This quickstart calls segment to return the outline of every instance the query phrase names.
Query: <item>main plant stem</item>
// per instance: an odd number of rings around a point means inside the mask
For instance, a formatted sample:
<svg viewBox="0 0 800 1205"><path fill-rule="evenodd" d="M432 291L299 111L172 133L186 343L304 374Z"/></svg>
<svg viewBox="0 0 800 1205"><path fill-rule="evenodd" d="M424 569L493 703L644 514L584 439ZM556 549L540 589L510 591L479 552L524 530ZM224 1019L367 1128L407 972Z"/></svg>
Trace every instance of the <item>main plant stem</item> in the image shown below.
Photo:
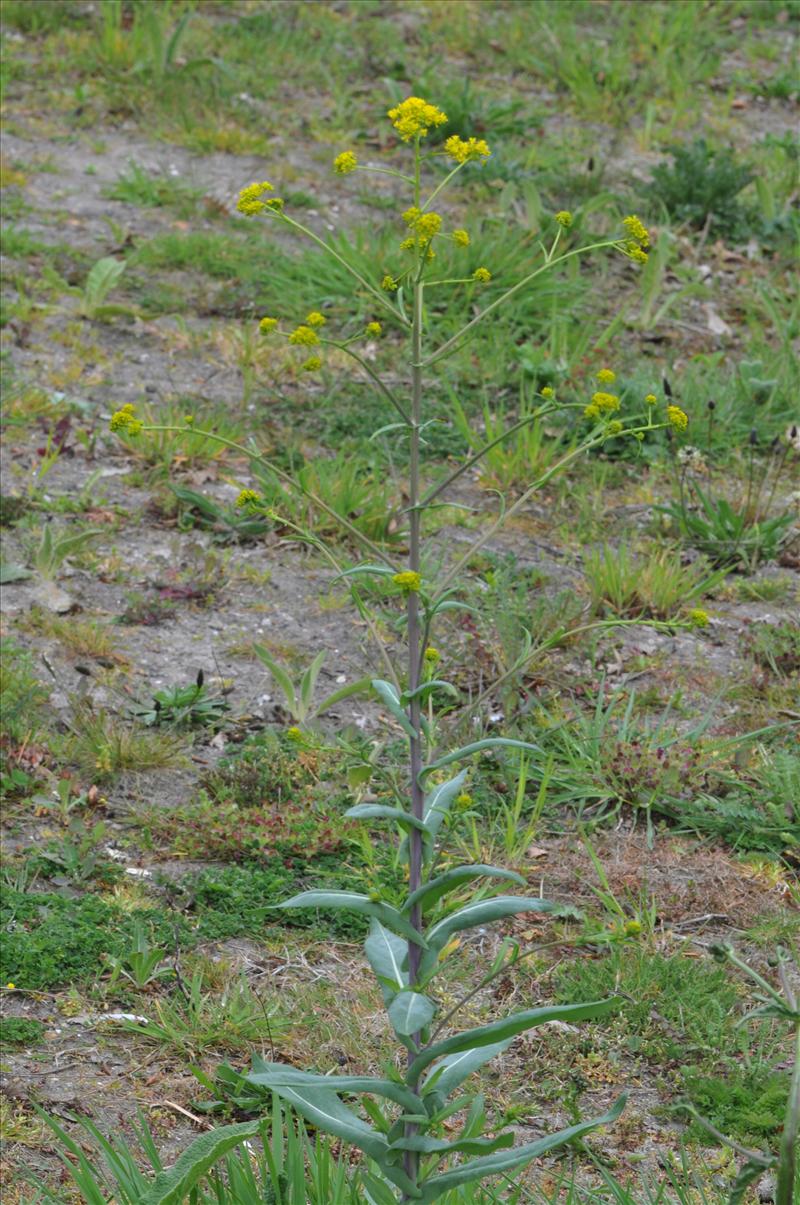
<svg viewBox="0 0 800 1205"><path fill-rule="evenodd" d="M411 340L412 364L412 385L409 472L409 570L418 575L421 571L420 446L420 431L422 412L422 322L423 290L418 271L414 284ZM409 757L411 808L413 815L421 821L424 817L424 794L420 779L422 766L421 725L421 706L419 697L414 694L420 684L422 655L419 593L412 589L407 596L408 689L412 696L409 706L409 719L414 735L409 738ZM423 844L420 830L412 827L409 842L409 893L415 893L422 884ZM410 940L408 947L409 987L413 990L418 981L421 948ZM419 1172L419 1153L407 1151L404 1170L413 1183L417 1183ZM422 907L418 904L412 909L409 919L414 929L422 933ZM419 205L419 149L417 145L416 158L415 204ZM417 1128L412 1122L405 1126L406 1137L412 1136ZM415 1034L412 1044L418 1048L421 1042L421 1034ZM415 1060L415 1051L408 1050L409 1067ZM409 1084L413 1092L417 1081Z"/></svg>

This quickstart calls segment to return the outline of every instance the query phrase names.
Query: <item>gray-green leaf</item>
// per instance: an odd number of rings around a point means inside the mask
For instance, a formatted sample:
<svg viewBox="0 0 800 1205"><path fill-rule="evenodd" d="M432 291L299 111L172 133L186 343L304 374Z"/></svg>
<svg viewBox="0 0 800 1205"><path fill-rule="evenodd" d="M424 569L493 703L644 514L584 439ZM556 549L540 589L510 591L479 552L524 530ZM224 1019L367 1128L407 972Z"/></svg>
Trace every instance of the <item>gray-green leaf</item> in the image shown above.
<svg viewBox="0 0 800 1205"><path fill-rule="evenodd" d="M142 1200L140 1205L178 1205L185 1200L191 1190L222 1156L246 1140L258 1135L262 1124L258 1120L221 1127L200 1136L185 1149L172 1167L159 1173Z"/></svg>
<svg viewBox="0 0 800 1205"><path fill-rule="evenodd" d="M389 1018L397 1034L401 1036L410 1036L425 1028L433 1018L435 1011L435 1007L432 1001L427 997L414 991L402 991L394 999L388 1009Z"/></svg>

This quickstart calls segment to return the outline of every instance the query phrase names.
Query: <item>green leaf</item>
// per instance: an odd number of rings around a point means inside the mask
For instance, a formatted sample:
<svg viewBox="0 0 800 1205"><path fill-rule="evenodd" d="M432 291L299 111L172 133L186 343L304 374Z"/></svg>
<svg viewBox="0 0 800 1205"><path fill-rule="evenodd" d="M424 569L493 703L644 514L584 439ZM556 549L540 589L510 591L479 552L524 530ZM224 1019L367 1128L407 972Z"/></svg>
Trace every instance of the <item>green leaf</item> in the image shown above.
<svg viewBox="0 0 800 1205"><path fill-rule="evenodd" d="M340 702L348 698L365 691L371 686L371 678L367 676L345 686L325 697L316 710L317 714L321 715Z"/></svg>
<svg viewBox="0 0 800 1205"><path fill-rule="evenodd" d="M434 1095L441 1098L443 1103L461 1083L487 1062L505 1051L513 1040L513 1036L501 1041L476 1048L471 1048L446 1056L428 1072L422 1087L423 1097Z"/></svg>
<svg viewBox="0 0 800 1205"><path fill-rule="evenodd" d="M416 1151L425 1154L434 1154L447 1155L453 1153L462 1153L471 1154L490 1153L500 1149L511 1147L515 1138L511 1131L492 1138L473 1138L457 1139L452 1142L416 1135L412 1137L400 1139L390 1144L390 1150Z"/></svg>
<svg viewBox="0 0 800 1205"><path fill-rule="evenodd" d="M253 651L266 666L284 693L289 709L292 713L296 712L297 699L294 686L287 672L277 662L265 647L258 644L253 644Z"/></svg>
<svg viewBox="0 0 800 1205"><path fill-rule="evenodd" d="M259 1134L262 1122L254 1121L221 1127L200 1136L185 1149L172 1167L163 1171L156 1177L148 1191L141 1200L140 1205L177 1205L185 1200L189 1193L222 1156L246 1140Z"/></svg>
<svg viewBox="0 0 800 1205"><path fill-rule="evenodd" d="M535 1141L516 1148L471 1160L427 1181L420 1199L421 1205L430 1205L445 1193L463 1184L485 1179L490 1176L504 1173L519 1167L548 1152L585 1135L600 1126L612 1123L619 1117L626 1103L626 1097L622 1096L606 1114L556 1132Z"/></svg>
<svg viewBox="0 0 800 1205"><path fill-rule="evenodd" d="M409 1067L406 1076L407 1082L413 1083L430 1064L445 1055L474 1049L503 1041L534 1027L552 1020L571 1022L596 1019L605 1016L618 1007L621 1001L617 996L605 1000L578 1004L545 1006L520 1012L504 1019L460 1033L424 1049Z"/></svg>
<svg viewBox="0 0 800 1205"><path fill-rule="evenodd" d="M382 1160L388 1154L388 1145L385 1139L364 1122L341 1102L335 1092L323 1087L294 1085L278 1077L261 1079L263 1083L292 1105L294 1109L314 1125L363 1151L373 1159Z"/></svg>
<svg viewBox="0 0 800 1205"><path fill-rule="evenodd" d="M418 735L415 731L401 705L396 688L388 681L377 679L372 679L372 686L378 696L406 733L414 739Z"/></svg>
<svg viewBox="0 0 800 1205"><path fill-rule="evenodd" d="M421 781L430 773L447 765L488 748L501 747L512 747L536 752L540 751L539 746L530 743L509 738L487 738L460 748L454 752L447 755L424 767L420 774Z"/></svg>
<svg viewBox="0 0 800 1205"><path fill-rule="evenodd" d="M102 305L108 294L118 282L126 267L125 261L119 261L112 257L104 257L97 261L89 272L84 288L84 298L83 311L88 317L93 317L98 307Z"/></svg>
<svg viewBox="0 0 800 1205"><path fill-rule="evenodd" d="M411 1036L423 1029L429 1024L435 1013L435 1007L433 1003L428 997L414 991L407 990L399 993L393 1000L388 1009L388 1015L396 1033L401 1036Z"/></svg>
<svg viewBox="0 0 800 1205"><path fill-rule="evenodd" d="M408 947L405 941L387 929L377 920L373 918L370 923L370 932L365 942L365 953L374 972L380 981L394 992L402 990L408 983L407 961ZM386 991L383 998L388 1002Z"/></svg>
<svg viewBox="0 0 800 1205"><path fill-rule="evenodd" d="M428 946L425 939L399 911L381 901L374 901L365 895L342 891L321 891L303 892L276 906L281 908L298 907L322 907L345 908L375 918L394 933L401 934L424 949Z"/></svg>
<svg viewBox="0 0 800 1205"><path fill-rule="evenodd" d="M523 912L550 912L556 910L557 906L551 902L535 898L507 896L500 896L474 902L446 917L431 928L426 934L429 950L423 959L420 968L420 973L424 976L435 967L439 953L446 945L454 933Z"/></svg>
<svg viewBox="0 0 800 1205"><path fill-rule="evenodd" d="M406 691L400 696L400 700L403 705L408 705L413 699L418 697L423 700L431 693L438 689L444 690L454 697L458 698L458 691L455 686L442 680L430 680L410 692Z"/></svg>
<svg viewBox="0 0 800 1205"><path fill-rule="evenodd" d="M310 709L314 688L320 671L328 652L323 649L318 653L302 676L300 684L300 697L306 713Z"/></svg>
<svg viewBox="0 0 800 1205"><path fill-rule="evenodd" d="M424 816L429 830L434 840L442 823L447 814L453 801L461 791L466 778L466 769L455 777L433 788L425 798L424 809Z"/></svg>
<svg viewBox="0 0 800 1205"><path fill-rule="evenodd" d="M394 820L404 828L416 828L421 831L428 832L426 824L405 810L384 805L370 804L358 804L346 810L345 817L358 819L385 818Z"/></svg>
<svg viewBox="0 0 800 1205"><path fill-rule="evenodd" d="M0 584L8 584L29 578L32 574L25 567L19 564L8 562L0 562Z"/></svg>
<svg viewBox="0 0 800 1205"><path fill-rule="evenodd" d="M403 908L403 912L409 912L414 905L419 904L424 912L450 891L465 882L484 877L508 879L524 886L525 882L522 876L513 871L484 864L471 864L453 868L429 881L407 898Z"/></svg>
<svg viewBox="0 0 800 1205"><path fill-rule="evenodd" d="M415 1094L402 1084L387 1079L364 1076L329 1076L305 1072L287 1065L268 1062L255 1055L252 1061L252 1070L243 1076L246 1081L276 1091L283 1087L302 1089L320 1089L324 1092L343 1093L366 1093L380 1096L393 1101L407 1111L419 1110L420 1101Z"/></svg>

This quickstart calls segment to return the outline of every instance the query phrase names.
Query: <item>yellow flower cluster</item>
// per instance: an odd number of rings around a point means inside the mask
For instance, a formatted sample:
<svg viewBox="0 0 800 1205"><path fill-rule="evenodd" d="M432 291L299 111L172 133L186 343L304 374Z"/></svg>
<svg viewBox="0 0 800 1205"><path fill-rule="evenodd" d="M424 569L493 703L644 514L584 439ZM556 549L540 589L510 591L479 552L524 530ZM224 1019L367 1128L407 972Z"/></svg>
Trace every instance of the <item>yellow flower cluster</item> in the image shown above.
<svg viewBox="0 0 800 1205"><path fill-rule="evenodd" d="M613 420L607 424L607 435L616 435L621 433L624 429L624 424L619 420Z"/></svg>
<svg viewBox="0 0 800 1205"><path fill-rule="evenodd" d="M374 321L367 324L365 329L365 333L372 336L379 336L382 332L382 326L380 322Z"/></svg>
<svg viewBox="0 0 800 1205"><path fill-rule="evenodd" d="M433 665L437 664L440 660L441 655L437 649L429 645L424 652L424 660L429 664Z"/></svg>
<svg viewBox="0 0 800 1205"><path fill-rule="evenodd" d="M398 282L390 275L388 274L383 277L381 283L381 287L384 291L393 292L397 290L399 286Z"/></svg>
<svg viewBox="0 0 800 1205"><path fill-rule="evenodd" d="M267 334L276 328L278 324L277 318L265 316L259 321L259 328L262 333Z"/></svg>
<svg viewBox="0 0 800 1205"><path fill-rule="evenodd" d="M459 136L453 135L444 142L444 152L456 162L460 164L488 157L491 153L486 141L472 137L463 141Z"/></svg>
<svg viewBox="0 0 800 1205"><path fill-rule="evenodd" d="M112 432L124 432L130 436L136 436L142 429L143 425L142 421L135 417L135 409L133 405L128 403L112 415L109 426Z"/></svg>
<svg viewBox="0 0 800 1205"><path fill-rule="evenodd" d="M679 407L675 405L669 405L667 408L667 418L672 427L681 432L686 430L688 426L688 415Z"/></svg>
<svg viewBox="0 0 800 1205"><path fill-rule="evenodd" d="M540 394L543 398L550 399L554 397L554 391L552 387L548 386L544 386L540 391Z"/></svg>
<svg viewBox="0 0 800 1205"><path fill-rule="evenodd" d="M302 371L312 372L321 369L322 365L322 359L318 356L310 356L300 366Z"/></svg>
<svg viewBox="0 0 800 1205"><path fill-rule="evenodd" d="M478 267L473 273L473 279L481 283L487 283L492 279L491 272L484 267Z"/></svg>
<svg viewBox="0 0 800 1205"><path fill-rule="evenodd" d="M630 215L623 219L623 225L629 237L621 245L622 250L632 261L644 264L649 259L646 249L650 244L650 237L649 232L639 218L635 215Z"/></svg>
<svg viewBox="0 0 800 1205"><path fill-rule="evenodd" d="M635 240L641 247L646 248L650 245L650 236L648 231L637 215L630 215L623 219L623 225L631 239Z"/></svg>
<svg viewBox="0 0 800 1205"><path fill-rule="evenodd" d="M555 214L555 220L562 228L567 229L571 227L573 223L573 214L569 211L560 211Z"/></svg>
<svg viewBox="0 0 800 1205"><path fill-rule="evenodd" d="M708 613L701 608L691 609L688 613L688 619L690 624L695 627L702 628L709 626L710 620Z"/></svg>
<svg viewBox="0 0 800 1205"><path fill-rule="evenodd" d="M607 384L613 383L616 379L616 375L614 371L603 367L596 375L596 378L600 383Z"/></svg>
<svg viewBox="0 0 800 1205"><path fill-rule="evenodd" d="M429 242L440 231L442 224L442 216L434 211L424 213L417 206L412 206L403 213L402 218L410 228L414 230L420 239L425 243Z"/></svg>
<svg viewBox="0 0 800 1205"><path fill-rule="evenodd" d="M327 321L324 315L318 311L311 311L306 317L306 323L312 327L322 327Z"/></svg>
<svg viewBox="0 0 800 1205"><path fill-rule="evenodd" d="M302 346L315 346L319 344L319 337L314 329L308 325L300 325L290 333L288 340L290 344Z"/></svg>
<svg viewBox="0 0 800 1205"><path fill-rule="evenodd" d="M258 214L268 206L260 199L266 191L273 191L273 186L266 181L249 184L240 190L237 206L238 211L249 216Z"/></svg>
<svg viewBox="0 0 800 1205"><path fill-rule="evenodd" d="M357 168L358 164L357 156L351 151L346 151L339 154L334 160L334 171L338 174L347 174L353 171Z"/></svg>
<svg viewBox="0 0 800 1205"><path fill-rule="evenodd" d="M452 239L458 246L466 247L470 245L470 237L468 231L461 229L457 229L452 232Z"/></svg>
<svg viewBox="0 0 800 1205"><path fill-rule="evenodd" d="M446 114L433 105L421 98L411 96L387 112L394 127L402 140L407 142L416 137L424 137L432 126L440 126L448 121Z"/></svg>
<svg viewBox="0 0 800 1205"><path fill-rule="evenodd" d="M585 417L592 419L598 419L601 415L612 413L620 408L620 400L618 396L604 391L598 391L593 394L591 402L584 410Z"/></svg>
<svg viewBox="0 0 800 1205"><path fill-rule="evenodd" d="M236 500L235 506L241 509L257 505L261 501L260 496L256 491L246 488L241 490Z"/></svg>
<svg viewBox="0 0 800 1205"><path fill-rule="evenodd" d="M656 405L657 400L656 396L652 393L648 393L645 397L645 401L648 406Z"/></svg>
<svg viewBox="0 0 800 1205"><path fill-rule="evenodd" d="M405 592L411 593L420 591L422 581L421 576L418 572L412 571L403 571L393 575L392 579L393 583L401 587Z"/></svg>

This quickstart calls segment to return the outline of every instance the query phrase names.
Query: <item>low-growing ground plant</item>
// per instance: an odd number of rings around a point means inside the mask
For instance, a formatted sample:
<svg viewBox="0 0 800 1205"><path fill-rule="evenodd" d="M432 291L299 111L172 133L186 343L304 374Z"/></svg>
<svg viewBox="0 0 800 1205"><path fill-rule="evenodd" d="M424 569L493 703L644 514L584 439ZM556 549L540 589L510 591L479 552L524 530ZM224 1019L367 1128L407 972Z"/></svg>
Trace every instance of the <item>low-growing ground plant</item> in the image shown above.
<svg viewBox="0 0 800 1205"><path fill-rule="evenodd" d="M613 370L602 368L590 398L560 403L551 386L543 386L519 423L505 427L443 478L426 488L420 470L426 430L436 420L426 401L435 366L464 345L482 323L548 273L603 248L618 251L634 263L646 263L650 236L638 217L624 218L623 231L585 243L566 210L543 222L535 266L513 284L493 285L490 267L454 268L460 253L470 262L471 233L451 225L433 206L455 175L490 158L485 140L453 134L438 148L424 140L448 121L445 112L419 97L410 97L389 110L395 138L411 153L407 170L363 164L350 149L335 157L336 174L376 170L397 179L407 197L399 252L389 246L376 274L374 256L351 264L341 240L326 241L294 217L266 180L244 187L237 206L244 216L262 216L314 242L335 275L349 277L373 310L369 322L349 324L338 337L328 333L333 317L316 308L288 327L269 314L259 324L265 336L285 341L303 373L322 372L326 357L347 356L364 372L395 413L384 433L405 444L407 458L402 533L409 549L405 563L385 548L381 529L366 528L344 507L322 497L306 479L231 438L207 432L193 421L158 425L140 418L130 403L115 414L110 425L132 445L140 439L208 438L249 458L257 483L276 476L282 487L318 505L363 551L366 559L339 574L352 585L361 616L367 613L357 583L368 580L403 610L405 666L398 664L381 641L386 678L372 678L372 687L391 726L405 736L405 762L386 773L378 801L356 804L345 813L351 820L387 821L399 831L398 861L407 868L408 882L400 900L379 881L369 893L338 890L305 891L281 903L284 908L342 909L370 922L365 952L381 991L405 1068L387 1066L384 1077L319 1075L255 1057L247 1082L277 1093L314 1125L362 1151L371 1162L363 1180L375 1204L439 1201L455 1190L512 1171L618 1117L622 1099L604 1114L515 1148L513 1132L490 1126L483 1097L457 1094L465 1080L524 1031L549 1020L575 1021L607 1015L617 1007L615 998L535 1008L445 1037L464 1000L444 1009L434 983L464 931L522 913L559 912L555 903L519 895L488 895L483 888L465 903L465 885L484 879L523 885L525 880L511 870L483 864L445 865L440 843L449 813L466 788L469 762L486 750L511 747L536 756L537 746L513 737L491 736L448 750L444 717L458 691L436 675L441 655L432 642L441 615L464 608L458 596L461 573L503 524L579 457L622 437L640 443L652 430L687 427L688 416L673 403L657 414L654 397L643 398L638 413L623 421ZM554 456L544 456L481 534L447 566L432 573L432 553L423 547L425 524L457 480L512 432L571 413L580 419L577 436ZM144 1198L150 1205L172 1199L210 1166L209 1150L218 1153L260 1133L260 1122L220 1130L190 1147L173 1168L160 1174ZM365 340L381 338L386 323L405 334L406 357L391 377L376 371L362 353ZM238 503L252 514L274 515L274 502L256 489L244 488ZM437 332L438 298L468 299L472 306L445 309ZM370 1125L342 1100L361 1095ZM504 972L508 952L503 946L488 979ZM458 1113L463 1119L455 1138L445 1123ZM286 682L283 692L298 699L293 684ZM443 275L436 265L439 254L446 263ZM447 767L467 763L454 776Z"/></svg>

